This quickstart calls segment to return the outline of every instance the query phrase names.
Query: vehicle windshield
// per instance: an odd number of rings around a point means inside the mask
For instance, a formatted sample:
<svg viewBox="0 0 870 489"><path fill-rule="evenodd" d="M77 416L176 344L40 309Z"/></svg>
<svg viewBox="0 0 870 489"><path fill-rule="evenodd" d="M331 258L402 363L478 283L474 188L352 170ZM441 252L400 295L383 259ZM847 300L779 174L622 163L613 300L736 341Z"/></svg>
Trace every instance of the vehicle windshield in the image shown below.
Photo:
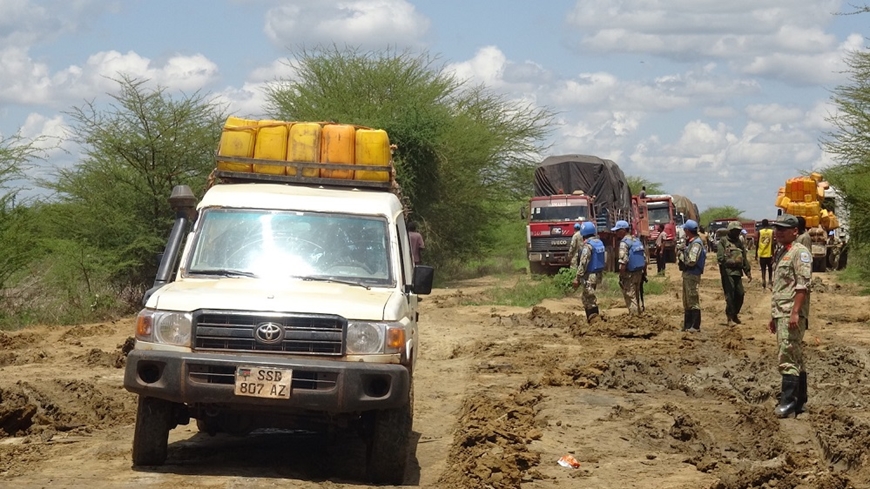
<svg viewBox="0 0 870 489"><path fill-rule="evenodd" d="M670 215L668 206L666 204L660 207L648 206L648 219L650 223L663 224L670 222Z"/></svg>
<svg viewBox="0 0 870 489"><path fill-rule="evenodd" d="M391 285L394 279L391 272L387 220L381 217L361 216L312 212L214 208L201 211L198 219L194 247L186 267L188 275L217 275L235 277L332 279L369 285Z"/></svg>
<svg viewBox="0 0 870 489"><path fill-rule="evenodd" d="M589 220L589 215L588 206L533 206L531 209L531 221L582 221Z"/></svg>

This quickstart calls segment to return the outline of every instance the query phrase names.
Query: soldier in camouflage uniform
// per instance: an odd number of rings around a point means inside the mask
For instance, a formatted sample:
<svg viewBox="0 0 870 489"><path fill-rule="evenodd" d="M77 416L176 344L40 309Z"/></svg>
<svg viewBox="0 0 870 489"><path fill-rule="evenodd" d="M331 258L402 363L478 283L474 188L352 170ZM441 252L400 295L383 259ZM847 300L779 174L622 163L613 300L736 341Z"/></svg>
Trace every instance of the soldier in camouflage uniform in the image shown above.
<svg viewBox="0 0 870 489"><path fill-rule="evenodd" d="M698 235L699 225L693 220L687 220L683 227L687 237L687 246L678 254L678 266L682 273L684 317L683 331L694 332L699 332L701 324L701 313L699 291L700 278L704 270L707 250L703 241Z"/></svg>
<svg viewBox="0 0 870 489"><path fill-rule="evenodd" d="M570 268L576 268L580 249L581 245L582 247L583 239L580 232L581 228L581 223L574 223L574 234L569 245L568 256L570 260Z"/></svg>
<svg viewBox="0 0 870 489"><path fill-rule="evenodd" d="M745 292L742 282L742 275L746 275L748 282L752 280L750 263L747 257L746 249L740 240L742 226L739 221L731 221L727 227L727 236L722 237L717 244L717 261L719 265L721 281L726 300L726 314L728 326L732 323L742 324L738 316L744 303Z"/></svg>
<svg viewBox="0 0 870 489"><path fill-rule="evenodd" d="M590 222L585 222L577 234L582 236L583 240L580 249L576 275L572 285L575 290L583 284L582 301L588 322L592 322L599 317L599 311L596 293L597 285L601 282L605 261L605 252L604 245L596 235L596 229L594 224Z"/></svg>
<svg viewBox="0 0 870 489"><path fill-rule="evenodd" d="M772 284L771 319L769 323L769 332L777 334L778 352L778 367L782 377L782 389L779 404L774 412L780 418L803 412L807 398L807 376L802 349L802 342L806 327L809 309L808 290L811 278L812 254L806 247L796 241L798 234L798 220L794 215L782 214L775 223L774 237L780 246L774 259L774 272Z"/></svg>
<svg viewBox="0 0 870 489"><path fill-rule="evenodd" d="M628 236L629 226L627 221L621 220L616 222L615 226L610 230L616 233L616 237L619 241L618 263L619 275L619 280L625 302L630 315L640 315L639 298L642 285L644 270L631 271L628 269L629 255L631 245L630 240L632 236Z"/></svg>

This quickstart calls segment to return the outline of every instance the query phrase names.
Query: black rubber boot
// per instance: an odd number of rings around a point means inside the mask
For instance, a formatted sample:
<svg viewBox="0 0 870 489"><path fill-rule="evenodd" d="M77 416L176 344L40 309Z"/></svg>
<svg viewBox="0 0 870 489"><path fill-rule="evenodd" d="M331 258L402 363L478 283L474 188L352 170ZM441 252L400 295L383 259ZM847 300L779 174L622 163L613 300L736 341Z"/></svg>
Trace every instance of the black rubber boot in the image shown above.
<svg viewBox="0 0 870 489"><path fill-rule="evenodd" d="M801 413L805 412L805 406L808 399L807 388L807 372L801 372L799 376L799 382L798 391L796 396L797 400L796 413Z"/></svg>
<svg viewBox="0 0 870 489"><path fill-rule="evenodd" d="M700 331L701 327L701 309L692 310L692 327L694 331Z"/></svg>
<svg viewBox="0 0 870 489"><path fill-rule="evenodd" d="M585 310L587 319L587 322L591 322L600 318L600 314L599 309L597 306Z"/></svg>
<svg viewBox="0 0 870 489"><path fill-rule="evenodd" d="M692 311L690 310L684 310L684 315L682 331L687 331L691 328L692 324L692 317L691 315Z"/></svg>
<svg viewBox="0 0 870 489"><path fill-rule="evenodd" d="M782 387L779 405L775 408L775 414L780 418L785 418L796 412L798 401L797 397L799 389L800 381L799 376L789 375L782 375Z"/></svg>

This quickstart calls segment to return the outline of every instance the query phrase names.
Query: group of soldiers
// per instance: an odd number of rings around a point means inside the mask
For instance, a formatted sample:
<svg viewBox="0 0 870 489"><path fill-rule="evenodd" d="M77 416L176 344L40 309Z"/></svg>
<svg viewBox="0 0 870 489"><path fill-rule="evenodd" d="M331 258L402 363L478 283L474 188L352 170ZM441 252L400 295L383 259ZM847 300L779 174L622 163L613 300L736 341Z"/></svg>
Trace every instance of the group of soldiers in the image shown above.
<svg viewBox="0 0 870 489"><path fill-rule="evenodd" d="M810 249L798 240L800 223L796 216L784 214L771 224L763 221L756 256L760 262L769 251L771 260L762 269L763 287L771 289L771 318L768 324L769 331L777 336L779 372L782 378L781 397L774 413L780 418L804 412L807 396L807 374L802 349L802 340L808 325L812 255ZM725 295L727 325L742 324L739 316L745 296L742 277L753 280L745 242L741 238L742 226L738 220L728 224L727 234L717 241L716 258ZM576 289L582 286L582 301L589 323L600 319L596 290L605 267L605 246L597 235L594 223L575 224L577 232L571 246L572 266L576 266L577 272L572 285ZM678 252L678 266L682 274L683 332L700 332L701 314L699 287L706 263L707 247L699 235L699 224L689 219L683 226L686 236L685 244ZM639 269L636 251L639 241L629 235L629 223L619 220L612 229L619 241L618 265L623 296L630 315L639 315L642 282L645 278L646 262ZM771 276L765 277L765 267Z"/></svg>
<svg viewBox="0 0 870 489"><path fill-rule="evenodd" d="M596 233L596 227L591 221L575 225L575 234L569 249L572 267L576 267L577 272L572 284L575 290L582 285L583 291L581 296L587 320L591 322L600 318L600 311L597 303L596 288L601 282L606 263L605 246ZM611 230L619 242L617 265L619 273L619 280L626 306L630 315L641 315L641 306L642 286L646 272L646 252L644 243L629 234L630 226L626 220L619 220Z"/></svg>

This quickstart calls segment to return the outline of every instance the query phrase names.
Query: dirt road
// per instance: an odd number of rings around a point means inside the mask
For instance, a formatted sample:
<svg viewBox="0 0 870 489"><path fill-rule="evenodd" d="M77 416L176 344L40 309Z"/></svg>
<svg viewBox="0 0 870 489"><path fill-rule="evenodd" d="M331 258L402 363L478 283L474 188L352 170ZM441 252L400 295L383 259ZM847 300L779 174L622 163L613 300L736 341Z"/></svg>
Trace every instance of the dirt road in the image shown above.
<svg viewBox="0 0 870 489"><path fill-rule="evenodd" d="M619 304L603 304L608 320L589 328L577 297L543 303L533 309L463 305L502 279L484 278L436 291L422 303L422 351L415 382L415 455L405 484L424 487L513 488L870 488L870 417L869 298L821 273L815 276L807 344L810 398L807 414L779 421L772 414L779 388L774 338L765 331L770 297L757 283L749 284L742 325L727 328L718 274L710 267L702 281L703 326L700 334L681 333L682 310L676 269L668 269L668 293L646 297L646 316L629 321ZM169 462L160 468L131 468L130 453L136 398L122 389L123 353L135 321L131 318L115 322L73 327L36 327L0 336L0 487L181 488L286 487L313 488L360 487L362 447L357 438L341 435L332 439L287 432L263 432L242 438L199 434L194 424L179 427L170 433ZM569 453L581 463L578 469L561 467L556 460Z"/></svg>

